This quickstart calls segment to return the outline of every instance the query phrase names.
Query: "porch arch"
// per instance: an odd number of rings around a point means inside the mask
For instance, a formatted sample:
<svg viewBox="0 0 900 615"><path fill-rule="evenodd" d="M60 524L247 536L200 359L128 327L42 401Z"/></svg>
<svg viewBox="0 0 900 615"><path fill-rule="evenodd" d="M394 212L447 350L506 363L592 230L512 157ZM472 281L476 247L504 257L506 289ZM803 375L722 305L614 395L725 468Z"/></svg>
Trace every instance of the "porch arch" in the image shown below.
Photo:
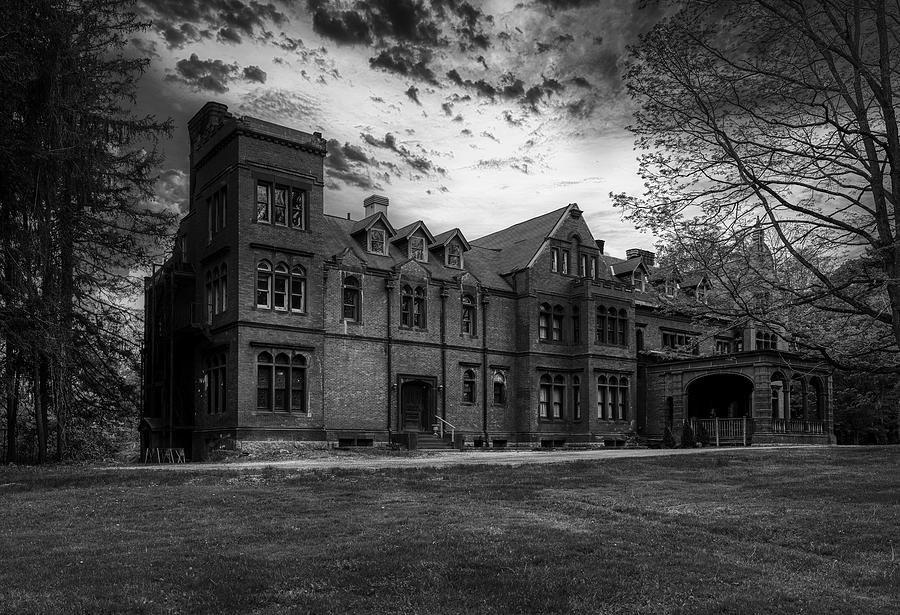
<svg viewBox="0 0 900 615"><path fill-rule="evenodd" d="M742 373L730 372L701 375L693 379L685 387L685 398L687 403L686 414L687 418L739 418L745 416L752 416L752 396L754 388L752 379Z"/></svg>

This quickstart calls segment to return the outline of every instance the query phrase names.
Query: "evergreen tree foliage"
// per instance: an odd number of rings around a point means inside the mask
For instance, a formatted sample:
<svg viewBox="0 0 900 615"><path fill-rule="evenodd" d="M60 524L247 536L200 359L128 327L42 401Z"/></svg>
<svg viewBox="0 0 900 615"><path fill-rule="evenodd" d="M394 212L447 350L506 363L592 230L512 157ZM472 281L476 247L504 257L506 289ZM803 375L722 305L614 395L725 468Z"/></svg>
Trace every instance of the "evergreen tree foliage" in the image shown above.
<svg viewBox="0 0 900 615"><path fill-rule="evenodd" d="M55 438L57 458L75 455L80 434L102 429L107 417L133 411L137 402L136 367L139 357L137 312L133 308L140 270L145 270L170 236L175 214L159 207L153 197L154 171L160 160L155 144L170 132L170 123L133 115L136 83L150 60L126 54L127 40L143 26L131 11L133 2L122 0L8 0L0 4L0 132L0 328L5 412L9 460L16 460L17 426L26 425L35 430L37 462L49 459L48 444Z"/></svg>

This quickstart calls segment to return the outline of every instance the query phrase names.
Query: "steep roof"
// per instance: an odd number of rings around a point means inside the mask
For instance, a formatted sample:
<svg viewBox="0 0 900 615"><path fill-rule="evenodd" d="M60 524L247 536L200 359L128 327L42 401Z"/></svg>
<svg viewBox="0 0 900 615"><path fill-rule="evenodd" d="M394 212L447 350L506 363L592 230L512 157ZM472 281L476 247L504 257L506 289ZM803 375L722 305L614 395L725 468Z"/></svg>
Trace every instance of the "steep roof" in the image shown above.
<svg viewBox="0 0 900 615"><path fill-rule="evenodd" d="M639 268L643 268L646 273L648 268L644 265L642 257L635 257L624 261L613 263L611 266L612 273L616 276L620 276L626 274L630 274Z"/></svg>
<svg viewBox="0 0 900 615"><path fill-rule="evenodd" d="M408 238L411 235L420 228L430 243L434 243L435 239L422 220L419 220L396 230L396 236L392 238L392 241L398 242Z"/></svg>
<svg viewBox="0 0 900 615"><path fill-rule="evenodd" d="M494 251L493 264L499 273L506 273L526 267L541 247L545 239L550 235L569 206L566 206L514 225L472 241L473 246Z"/></svg>

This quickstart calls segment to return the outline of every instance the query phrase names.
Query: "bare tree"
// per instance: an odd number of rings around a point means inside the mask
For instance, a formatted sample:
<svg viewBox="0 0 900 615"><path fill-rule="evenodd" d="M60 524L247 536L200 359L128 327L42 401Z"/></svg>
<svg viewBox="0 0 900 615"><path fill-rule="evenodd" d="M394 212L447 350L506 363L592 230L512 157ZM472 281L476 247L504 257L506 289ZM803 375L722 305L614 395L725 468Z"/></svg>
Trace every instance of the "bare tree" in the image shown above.
<svg viewBox="0 0 900 615"><path fill-rule="evenodd" d="M638 105L633 126L646 190L643 196L613 195L630 220L657 233L665 243L691 256L698 266L720 277L720 287L734 296L731 306L747 316L769 321L787 335L840 363L843 357L829 351L829 343L841 340L841 327L865 332L864 345L874 343L895 368L900 338L900 146L894 89L900 67L900 9L897 4L874 0L685 0L634 47L625 80ZM753 244L754 230L768 237L765 259L760 251L741 248ZM729 281L740 269L751 272ZM832 315L826 327L820 314Z"/></svg>

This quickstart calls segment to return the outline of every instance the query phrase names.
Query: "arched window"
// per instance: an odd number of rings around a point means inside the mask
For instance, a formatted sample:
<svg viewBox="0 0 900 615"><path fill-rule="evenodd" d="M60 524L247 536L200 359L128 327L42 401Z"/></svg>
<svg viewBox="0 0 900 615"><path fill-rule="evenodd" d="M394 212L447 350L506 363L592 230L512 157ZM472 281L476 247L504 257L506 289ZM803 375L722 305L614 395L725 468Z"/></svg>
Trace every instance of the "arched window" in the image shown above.
<svg viewBox="0 0 900 615"><path fill-rule="evenodd" d="M581 414L581 402L580 379L578 376L573 376L572 385L573 413L573 420L580 421L582 417Z"/></svg>
<svg viewBox="0 0 900 615"><path fill-rule="evenodd" d="M288 297L289 277L287 264L280 262L275 267L273 295L273 306L275 310L284 311L288 310Z"/></svg>
<svg viewBox="0 0 900 615"><path fill-rule="evenodd" d="M572 343L580 343L580 312L578 306L572 306Z"/></svg>
<svg viewBox="0 0 900 615"><path fill-rule="evenodd" d="M427 324L427 307L426 298L427 296L425 287L417 286L414 291L413 316L413 327L421 329L425 329Z"/></svg>
<svg viewBox="0 0 900 615"><path fill-rule="evenodd" d="M616 376L610 376L608 380L609 386L608 405L606 411L606 416L610 419L615 419L618 406L619 391L618 380Z"/></svg>
<svg viewBox="0 0 900 615"><path fill-rule="evenodd" d="M226 372L226 359L225 354L218 354L206 359L206 368L205 379L207 414L215 414L224 412L226 407L226 384L225 380Z"/></svg>
<svg viewBox="0 0 900 615"><path fill-rule="evenodd" d="M499 371L496 371L493 376L492 380L493 384L493 403L496 405L505 405L507 401L507 394L506 379L503 373Z"/></svg>
<svg viewBox="0 0 900 615"><path fill-rule="evenodd" d="M264 308L272 308L272 268L270 263L264 259L258 263L257 272L257 297L256 301L257 307Z"/></svg>
<svg viewBox="0 0 900 615"><path fill-rule="evenodd" d="M291 189L290 217L290 223L293 228L302 229L306 228L305 192L297 189Z"/></svg>
<svg viewBox="0 0 900 615"><path fill-rule="evenodd" d="M627 346L627 313L625 309L620 309L618 316L618 341L619 345Z"/></svg>
<svg viewBox="0 0 900 615"><path fill-rule="evenodd" d="M305 270L301 265L296 265L292 268L291 275L291 284L290 288L291 298L291 310L295 312L306 312L306 277Z"/></svg>
<svg viewBox="0 0 900 615"><path fill-rule="evenodd" d="M557 419L561 419L564 413L565 383L563 376L558 375L554 377L553 386L552 409L552 418Z"/></svg>
<svg viewBox="0 0 900 615"><path fill-rule="evenodd" d="M342 307L342 319L350 321L361 322L361 297L360 284L358 278L354 276L348 276L343 280L342 297L343 304Z"/></svg>
<svg viewBox="0 0 900 615"><path fill-rule="evenodd" d="M806 379L800 374L794 373L790 382L790 416L786 418L802 420L806 420Z"/></svg>
<svg viewBox="0 0 900 615"><path fill-rule="evenodd" d="M468 369L463 373L462 388L462 399L463 403L474 404L476 397L476 378L474 370Z"/></svg>
<svg viewBox="0 0 900 615"><path fill-rule="evenodd" d="M462 333L470 335L477 335L477 320L474 298L467 294L462 296L462 313L461 317L462 327Z"/></svg>
<svg viewBox="0 0 900 615"><path fill-rule="evenodd" d="M539 322L539 340L548 340L550 333L550 314L551 308L549 304L545 303L540 305Z"/></svg>
<svg viewBox="0 0 900 615"><path fill-rule="evenodd" d="M597 387L598 391L597 402L597 419L603 419L607 418L606 414L606 410L608 399L608 390L607 379L603 374L597 377Z"/></svg>
<svg viewBox="0 0 900 615"><path fill-rule="evenodd" d="M211 271L207 271L205 277L206 281L205 286L206 294L207 316L206 323L211 323L213 315L215 312L215 301L213 289L213 281L212 283L213 274Z"/></svg>
<svg viewBox="0 0 900 615"><path fill-rule="evenodd" d="M616 344L617 320L617 309L610 307L607 314L607 331L606 342L609 344Z"/></svg>
<svg viewBox="0 0 900 615"><path fill-rule="evenodd" d="M400 309L401 319L400 323L403 328L411 328L413 320L412 314L413 310L413 294L412 287L408 285L404 285L401 289Z"/></svg>
<svg viewBox="0 0 900 615"><path fill-rule="evenodd" d="M596 343L606 343L607 315L606 308L600 304L596 309Z"/></svg>
<svg viewBox="0 0 900 615"><path fill-rule="evenodd" d="M552 341L562 341L563 333L564 308L560 305L556 305L553 307L552 322Z"/></svg>
<svg viewBox="0 0 900 615"><path fill-rule="evenodd" d="M636 346L636 351L642 351L644 348L644 328L636 328L635 332Z"/></svg>
<svg viewBox="0 0 900 615"><path fill-rule="evenodd" d="M552 394L552 381L549 375L545 374L541 376L539 383L539 417L545 419L550 418L550 401Z"/></svg>
<svg viewBox="0 0 900 615"><path fill-rule="evenodd" d="M628 414L629 382L627 377L620 377L619 382L618 408L617 417L620 420L626 420Z"/></svg>
<svg viewBox="0 0 900 615"><path fill-rule="evenodd" d="M272 410L272 392L274 362L271 354L267 352L261 352L257 358L257 408L263 410Z"/></svg>
<svg viewBox="0 0 900 615"><path fill-rule="evenodd" d="M227 303L227 266L224 262L219 268L218 284L219 288L218 314L226 311Z"/></svg>
<svg viewBox="0 0 900 615"><path fill-rule="evenodd" d="M279 412L286 412L290 410L288 387L289 380L290 362L288 355L284 353L280 353L275 356L274 377L274 405L273 410Z"/></svg>
<svg viewBox="0 0 900 615"><path fill-rule="evenodd" d="M291 396L290 407L292 412L303 413L308 413L306 389L307 377L307 360L303 355L295 354L292 359L291 364Z"/></svg>
<svg viewBox="0 0 900 615"><path fill-rule="evenodd" d="M260 352L257 358L257 409L266 411L308 413L307 398L307 360L303 355L279 352L273 357L272 352Z"/></svg>

